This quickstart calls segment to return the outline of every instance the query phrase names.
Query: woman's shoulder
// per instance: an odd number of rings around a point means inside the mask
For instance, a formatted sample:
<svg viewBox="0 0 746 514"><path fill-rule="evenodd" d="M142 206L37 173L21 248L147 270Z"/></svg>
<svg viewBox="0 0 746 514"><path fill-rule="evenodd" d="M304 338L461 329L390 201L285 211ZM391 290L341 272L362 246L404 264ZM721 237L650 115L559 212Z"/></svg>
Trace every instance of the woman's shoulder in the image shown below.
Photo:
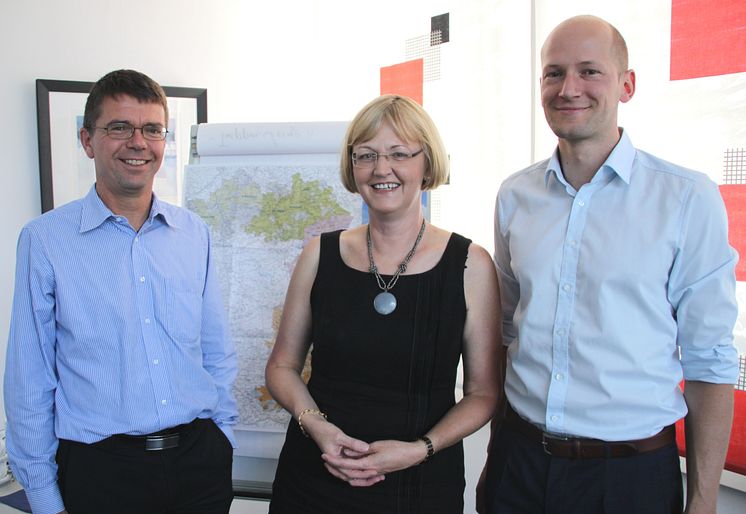
<svg viewBox="0 0 746 514"><path fill-rule="evenodd" d="M346 265L355 269L365 269L364 263L360 262L361 255L365 253L366 243L366 233L367 225L360 225L348 229L341 232L339 238L339 253L343 261Z"/></svg>
<svg viewBox="0 0 746 514"><path fill-rule="evenodd" d="M463 257L466 261L466 265L467 269L471 266L477 274L494 272L494 265L492 258L487 250L467 237L456 232L452 232L433 226L433 228L443 242L442 244L445 248L444 253L450 251Z"/></svg>
<svg viewBox="0 0 746 514"><path fill-rule="evenodd" d="M346 242L352 240L356 240L362 237L364 238L366 233L367 225L363 224L340 231L340 239Z"/></svg>
<svg viewBox="0 0 746 514"><path fill-rule="evenodd" d="M310 239L304 246L298 259L296 267L305 266L310 266L314 268L318 266L320 251L324 234L317 236Z"/></svg>
<svg viewBox="0 0 746 514"><path fill-rule="evenodd" d="M472 240L456 232L453 232L431 225L432 230L435 236L433 239L433 246L437 253L444 255L449 254L465 258L473 252L480 250L482 248L471 241Z"/></svg>
<svg viewBox="0 0 746 514"><path fill-rule="evenodd" d="M480 245L469 240L467 262L473 262L479 266L487 268L494 271L494 262L488 251Z"/></svg>
<svg viewBox="0 0 746 514"><path fill-rule="evenodd" d="M481 292L485 288L497 288L497 275L495 265L491 256L487 250L478 244L470 242L466 259L464 272L465 288L469 290L473 289Z"/></svg>
<svg viewBox="0 0 746 514"><path fill-rule="evenodd" d="M458 234L444 229L431 224L428 229L431 233L431 239L430 239L432 248L439 253L446 251L447 247L457 241L462 237Z"/></svg>

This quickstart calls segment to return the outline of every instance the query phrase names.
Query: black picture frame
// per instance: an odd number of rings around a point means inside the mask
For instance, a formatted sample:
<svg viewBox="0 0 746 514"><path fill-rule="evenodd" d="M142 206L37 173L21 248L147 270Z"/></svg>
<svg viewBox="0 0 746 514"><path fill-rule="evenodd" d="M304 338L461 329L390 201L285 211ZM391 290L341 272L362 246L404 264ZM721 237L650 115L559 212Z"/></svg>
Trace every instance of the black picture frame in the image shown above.
<svg viewBox="0 0 746 514"><path fill-rule="evenodd" d="M54 157L52 150L52 117L50 111L50 96L56 93L70 93L79 94L86 98L94 82L45 79L37 79L36 84L39 160L41 207L42 213L54 208L60 202L55 202L54 185L54 174L59 171L55 169ZM177 87L163 86L164 91L169 98L188 98L196 100L196 117L197 123L207 123L207 90L203 88ZM189 152L188 145L184 151Z"/></svg>

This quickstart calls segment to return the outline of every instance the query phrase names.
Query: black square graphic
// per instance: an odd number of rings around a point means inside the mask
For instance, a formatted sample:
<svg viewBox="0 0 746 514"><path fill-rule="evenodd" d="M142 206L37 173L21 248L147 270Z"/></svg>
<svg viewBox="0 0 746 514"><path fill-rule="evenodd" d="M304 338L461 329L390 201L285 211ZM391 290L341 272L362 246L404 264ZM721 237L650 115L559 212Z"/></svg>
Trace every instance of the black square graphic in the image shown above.
<svg viewBox="0 0 746 514"><path fill-rule="evenodd" d="M440 32L440 39L439 41L431 39L431 45L436 45L441 43L445 43L449 41L449 13L445 13L443 14L431 17L431 34L438 31Z"/></svg>

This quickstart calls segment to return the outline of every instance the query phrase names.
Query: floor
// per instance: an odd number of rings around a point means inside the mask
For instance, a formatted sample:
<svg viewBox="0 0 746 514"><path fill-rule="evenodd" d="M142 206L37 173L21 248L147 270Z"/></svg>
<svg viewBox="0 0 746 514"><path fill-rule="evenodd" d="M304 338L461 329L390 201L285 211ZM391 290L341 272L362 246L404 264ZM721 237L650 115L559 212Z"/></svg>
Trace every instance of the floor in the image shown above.
<svg viewBox="0 0 746 514"><path fill-rule="evenodd" d="M267 514L269 503L265 501L256 501L236 498L233 502L230 510L230 514Z"/></svg>

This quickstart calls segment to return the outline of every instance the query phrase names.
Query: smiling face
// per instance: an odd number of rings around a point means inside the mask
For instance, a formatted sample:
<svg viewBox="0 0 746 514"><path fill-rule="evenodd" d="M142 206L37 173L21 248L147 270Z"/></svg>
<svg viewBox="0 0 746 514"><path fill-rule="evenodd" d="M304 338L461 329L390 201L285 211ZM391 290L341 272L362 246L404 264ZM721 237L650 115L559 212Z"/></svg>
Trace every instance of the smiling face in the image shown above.
<svg viewBox="0 0 746 514"><path fill-rule="evenodd" d="M613 146L619 138L617 119L618 103L629 101L634 93L634 71L625 69L627 64L620 57L619 41L611 27L600 19L589 17L579 17L563 22L548 37L542 49L541 99L546 119L550 127L560 140L571 143L590 141Z"/></svg>
<svg viewBox="0 0 746 514"><path fill-rule="evenodd" d="M130 139L122 140L111 138L104 129L91 127L90 131L83 127L80 132L81 143L88 157L94 159L96 175L96 190L105 203L110 199L124 199L149 197L152 193L153 180L162 162L166 142L143 139L142 130L136 130ZM128 95L120 95L116 97L106 97L101 104L101 114L95 122L95 127L104 127L114 122L126 122L136 127L151 124L166 125L165 112L163 106L157 103L141 102Z"/></svg>
<svg viewBox="0 0 746 514"><path fill-rule="evenodd" d="M374 167L368 168L353 166L353 175L356 187L372 214L406 213L420 208L420 196L426 169L426 158L423 151L417 155L405 161L396 161L383 156L379 157ZM388 123L384 123L374 137L367 141L354 145L352 151L358 155L373 152L379 154L389 154L397 152L412 154L422 149L418 143L404 140L399 137Z"/></svg>

